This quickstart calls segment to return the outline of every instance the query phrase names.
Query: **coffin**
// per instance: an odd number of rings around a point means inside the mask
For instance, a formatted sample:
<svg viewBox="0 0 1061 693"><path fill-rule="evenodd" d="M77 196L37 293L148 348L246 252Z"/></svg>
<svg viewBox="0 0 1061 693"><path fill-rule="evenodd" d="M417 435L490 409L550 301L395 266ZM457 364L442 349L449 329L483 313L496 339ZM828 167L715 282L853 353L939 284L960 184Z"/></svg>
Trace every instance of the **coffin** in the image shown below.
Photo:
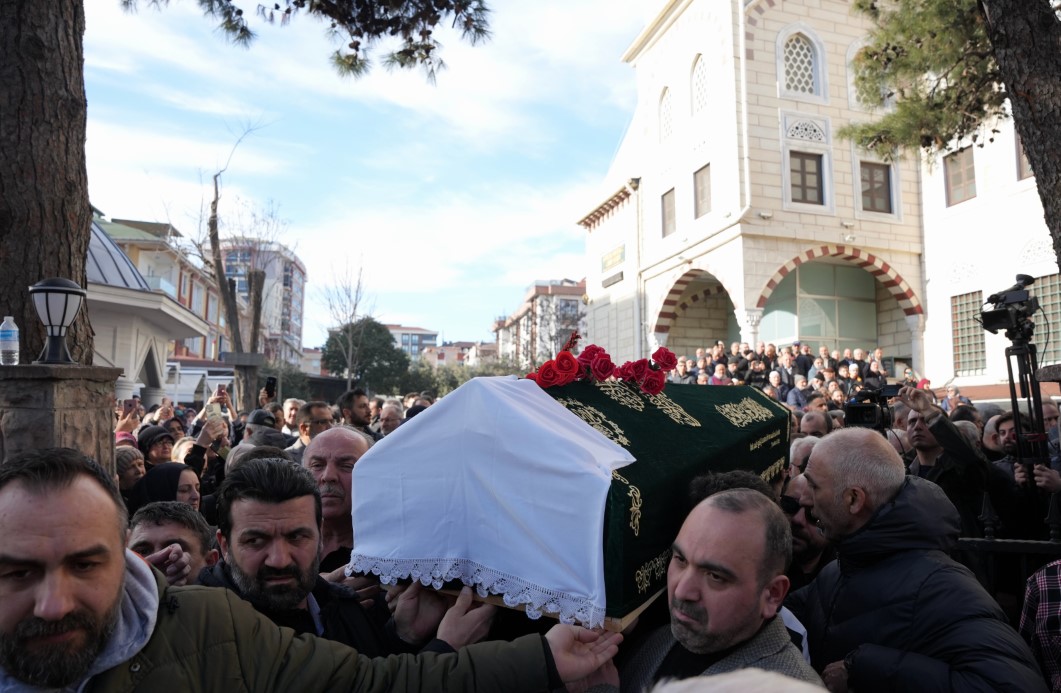
<svg viewBox="0 0 1061 693"><path fill-rule="evenodd" d="M544 613L589 627L619 624L665 588L669 549L689 507L688 482L707 471L750 470L767 478L786 464L790 412L752 387L671 385L654 397L623 381L581 381L545 390L529 380L502 377L473 379L397 429L361 458L353 470L353 519L355 539L349 573L374 573L385 583L412 578L437 588L471 584L483 598L495 597L507 606L524 609L533 619Z"/></svg>

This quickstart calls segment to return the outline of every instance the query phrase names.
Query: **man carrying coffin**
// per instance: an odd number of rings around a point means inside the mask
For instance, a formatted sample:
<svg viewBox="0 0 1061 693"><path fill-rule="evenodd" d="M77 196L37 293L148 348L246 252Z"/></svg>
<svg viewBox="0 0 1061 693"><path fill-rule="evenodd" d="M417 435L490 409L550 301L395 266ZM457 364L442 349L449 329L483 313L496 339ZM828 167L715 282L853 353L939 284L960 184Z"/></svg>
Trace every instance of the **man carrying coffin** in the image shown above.
<svg viewBox="0 0 1061 693"><path fill-rule="evenodd" d="M790 585L785 573L792 556L792 540L788 521L775 503L758 491L742 488L713 494L696 506L686 519L673 544L667 576L670 622L647 637L633 654L619 677L621 692L647 690L654 682L754 668L772 671L819 685L821 681L792 643L786 627L777 615ZM616 690L614 675L612 681L591 688L594 693Z"/></svg>

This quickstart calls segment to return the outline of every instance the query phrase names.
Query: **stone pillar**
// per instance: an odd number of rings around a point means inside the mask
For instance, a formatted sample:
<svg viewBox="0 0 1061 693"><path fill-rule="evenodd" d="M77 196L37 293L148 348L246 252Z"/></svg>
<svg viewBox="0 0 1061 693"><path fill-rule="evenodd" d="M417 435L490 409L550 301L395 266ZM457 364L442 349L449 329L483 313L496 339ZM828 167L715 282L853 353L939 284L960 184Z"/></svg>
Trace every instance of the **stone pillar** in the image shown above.
<svg viewBox="0 0 1061 693"><path fill-rule="evenodd" d="M916 373L923 373L924 365L924 325L925 319L923 314L905 315L905 320L910 331L911 335L911 352L912 366Z"/></svg>
<svg viewBox="0 0 1061 693"><path fill-rule="evenodd" d="M135 382L128 379L123 375L118 378L115 384L115 396L117 401L119 402L126 399L131 399L133 395L135 387Z"/></svg>
<svg viewBox="0 0 1061 693"><path fill-rule="evenodd" d="M140 389L141 402L145 409L149 409L154 405L161 404L164 393L165 392L163 388L158 388L143 386Z"/></svg>
<svg viewBox="0 0 1061 693"><path fill-rule="evenodd" d="M759 334L758 327L763 314L763 309L748 309L743 311L743 317L739 311L737 317L741 327L741 341L749 343L750 348L754 350L756 345L759 340Z"/></svg>
<svg viewBox="0 0 1061 693"><path fill-rule="evenodd" d="M115 382L123 370L117 368L91 367L76 365L29 365L0 366L0 461L25 450L55 447L67 447L75 449L97 460L107 469L114 471L114 429Z"/></svg>

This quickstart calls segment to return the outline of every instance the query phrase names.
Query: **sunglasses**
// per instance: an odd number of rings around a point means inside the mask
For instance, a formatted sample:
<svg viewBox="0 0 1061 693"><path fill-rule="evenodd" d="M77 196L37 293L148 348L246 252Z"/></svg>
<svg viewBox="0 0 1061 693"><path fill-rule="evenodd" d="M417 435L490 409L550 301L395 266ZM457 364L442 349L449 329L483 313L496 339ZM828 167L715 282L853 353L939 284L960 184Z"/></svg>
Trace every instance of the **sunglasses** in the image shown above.
<svg viewBox="0 0 1061 693"><path fill-rule="evenodd" d="M782 511L789 516L793 516L799 512L802 507L798 499L788 496L780 496L779 504Z"/></svg>

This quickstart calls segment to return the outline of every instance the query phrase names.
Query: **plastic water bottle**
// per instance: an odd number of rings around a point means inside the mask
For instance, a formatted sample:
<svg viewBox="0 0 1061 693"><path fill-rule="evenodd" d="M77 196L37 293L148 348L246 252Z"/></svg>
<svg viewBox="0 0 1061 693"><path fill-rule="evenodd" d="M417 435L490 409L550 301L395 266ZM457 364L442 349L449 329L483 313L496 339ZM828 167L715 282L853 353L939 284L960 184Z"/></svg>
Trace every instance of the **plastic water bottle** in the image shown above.
<svg viewBox="0 0 1061 693"><path fill-rule="evenodd" d="M19 365L19 330L12 316L5 316L2 324L0 324L0 365Z"/></svg>

